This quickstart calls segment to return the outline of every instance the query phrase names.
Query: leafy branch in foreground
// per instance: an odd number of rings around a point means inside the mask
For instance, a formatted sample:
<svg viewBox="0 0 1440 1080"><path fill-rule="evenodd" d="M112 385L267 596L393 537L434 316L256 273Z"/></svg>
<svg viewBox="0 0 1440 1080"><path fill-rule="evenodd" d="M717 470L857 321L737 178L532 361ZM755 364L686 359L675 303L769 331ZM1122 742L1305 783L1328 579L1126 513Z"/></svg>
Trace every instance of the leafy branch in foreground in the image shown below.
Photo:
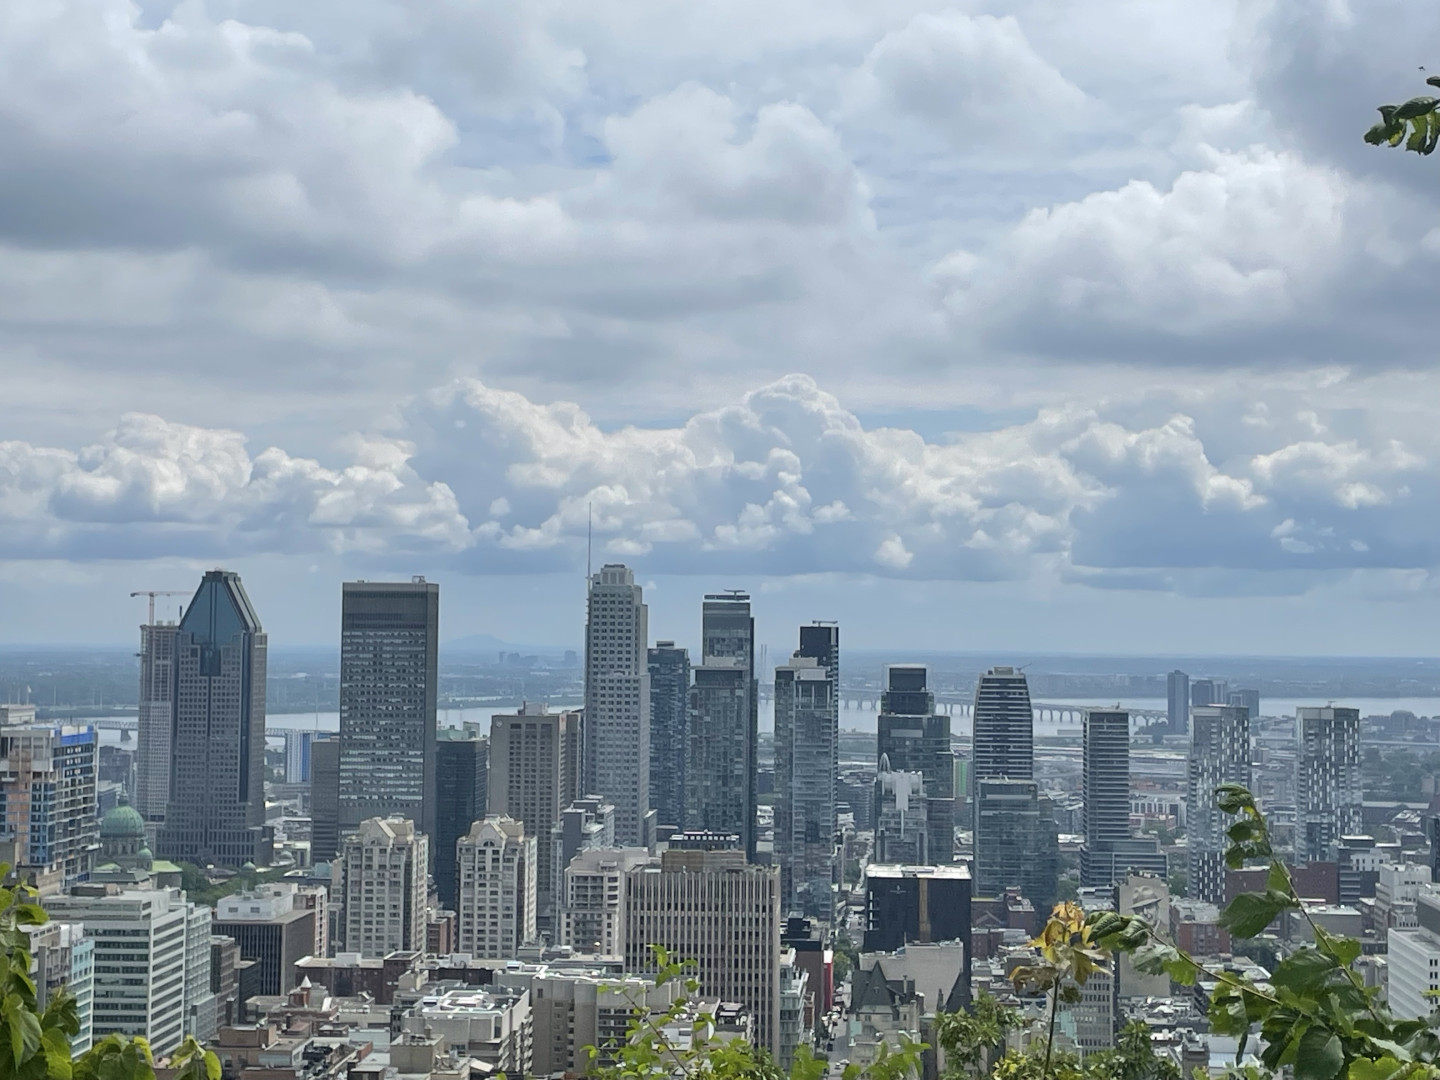
<svg viewBox="0 0 1440 1080"><path fill-rule="evenodd" d="M1432 96L1418 96L1400 105L1382 105L1377 108L1383 118L1365 133L1364 139L1368 144L1395 147L1403 142L1405 150L1427 155L1433 153L1440 139L1440 98ZM1426 84L1440 89L1440 75L1426 78Z"/></svg>

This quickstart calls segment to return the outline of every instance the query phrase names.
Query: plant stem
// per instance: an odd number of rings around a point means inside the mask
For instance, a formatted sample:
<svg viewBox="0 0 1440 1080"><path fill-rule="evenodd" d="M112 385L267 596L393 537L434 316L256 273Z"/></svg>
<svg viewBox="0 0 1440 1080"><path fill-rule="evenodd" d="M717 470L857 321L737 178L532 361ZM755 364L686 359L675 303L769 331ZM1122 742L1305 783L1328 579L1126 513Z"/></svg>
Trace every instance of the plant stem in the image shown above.
<svg viewBox="0 0 1440 1080"><path fill-rule="evenodd" d="M1057 1011L1058 1011L1058 997L1060 990L1060 981L1058 977L1052 988L1051 995L1051 1006L1047 1037L1046 1052L1042 1076L1049 1080Z"/></svg>

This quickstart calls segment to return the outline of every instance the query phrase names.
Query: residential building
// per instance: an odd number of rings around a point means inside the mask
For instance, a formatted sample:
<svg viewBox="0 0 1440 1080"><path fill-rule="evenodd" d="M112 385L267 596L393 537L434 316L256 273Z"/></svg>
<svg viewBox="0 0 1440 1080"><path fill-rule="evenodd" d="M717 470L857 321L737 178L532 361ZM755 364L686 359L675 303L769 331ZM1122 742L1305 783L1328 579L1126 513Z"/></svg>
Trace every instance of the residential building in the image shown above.
<svg viewBox="0 0 1440 1080"><path fill-rule="evenodd" d="M479 1060L486 1068L474 1070L480 1075L492 1076L498 1073L515 1077L536 1076L532 1055L532 1036L531 997L528 991L502 986L492 986L487 988L448 989L423 999L400 1021L407 1036L422 1035L429 1039L438 1037L462 1056ZM432 1071L437 1079L445 1074ZM350 1080L358 1080L352 1072Z"/></svg>
<svg viewBox="0 0 1440 1080"><path fill-rule="evenodd" d="M471 825L488 814L488 778L489 742L473 724L463 729L441 728L437 734L436 777L436 828L432 853L432 867L438 895L443 907L453 910L458 901L458 885L456 877L456 842L469 832Z"/></svg>
<svg viewBox="0 0 1440 1080"><path fill-rule="evenodd" d="M171 781L165 821L159 833L159 854L168 859L238 868L246 864L269 865L272 834L265 821L264 779L266 664L267 638L237 573L215 569L206 573L179 624L174 645L174 678Z"/></svg>
<svg viewBox="0 0 1440 1080"><path fill-rule="evenodd" d="M738 833L747 858L754 862L756 846L758 710L758 684L755 677L754 622L748 593L732 590L704 596L702 608L702 663L692 671L686 768L686 828Z"/></svg>
<svg viewBox="0 0 1440 1080"><path fill-rule="evenodd" d="M15 852L8 860L24 878L55 879L62 890L89 878L100 846L97 810L97 736L93 726L34 721L32 708L26 715L17 710L7 710L0 734L0 838Z"/></svg>
<svg viewBox="0 0 1440 1080"><path fill-rule="evenodd" d="M1188 674L1177 669L1167 674L1167 725L1170 735L1189 734L1190 683Z"/></svg>
<svg viewBox="0 0 1440 1080"><path fill-rule="evenodd" d="M1336 859L1335 845L1345 836L1363 833L1363 794L1360 764L1360 718L1358 709L1332 706L1310 707L1297 707L1296 728L1297 756L1295 768L1296 811L1295 862L1300 865Z"/></svg>
<svg viewBox="0 0 1440 1080"><path fill-rule="evenodd" d="M551 853L552 832L562 813L581 793L578 788L581 772L582 722L579 712L550 713L545 705L525 703L516 714L497 714L492 718L489 745L490 760L487 787L487 811L490 816L507 816L523 823L526 834L537 850L531 868L536 878L538 908L529 913L545 931L553 928L554 889Z"/></svg>
<svg viewBox="0 0 1440 1080"><path fill-rule="evenodd" d="M685 819L685 768L688 738L688 719L691 664L688 650L668 640L659 642L647 652L650 684L650 802L660 824L683 826Z"/></svg>
<svg viewBox="0 0 1440 1080"><path fill-rule="evenodd" d="M577 799L561 813L560 819L551 830L550 856L551 864L550 879L554 893L555 929L559 928L560 910L565 904L564 872L581 851L595 849L613 849L615 845L615 808L597 796L584 799Z"/></svg>
<svg viewBox="0 0 1440 1080"><path fill-rule="evenodd" d="M950 941L968 941L971 929L972 882L969 869L963 864L939 866L909 866L872 863L865 868L865 927L863 947L866 952L892 952L911 942L924 944Z"/></svg>
<svg viewBox="0 0 1440 1080"><path fill-rule="evenodd" d="M672 956L694 959L702 996L740 1004L751 1012L756 1044L777 1054L779 1037L780 951L781 912L778 869L747 863L742 849L707 850L704 845L691 848L672 848L662 854L660 862L632 869L626 876L624 902L624 955L627 972L640 973L654 970L653 944L665 947Z"/></svg>
<svg viewBox="0 0 1440 1080"><path fill-rule="evenodd" d="M933 694L928 688L928 669L922 665L897 664L886 667L886 689L882 694L877 726L877 766L882 758L888 759L890 769L898 773L921 773L926 804L927 861L939 864L953 862L955 820L954 759L949 716L936 711Z"/></svg>
<svg viewBox="0 0 1440 1080"><path fill-rule="evenodd" d="M568 864L562 876L563 890L556 944L573 947L577 952L608 956L622 955L624 950L623 909L625 877L630 871L651 862L652 857L646 848L611 848L586 849L579 851Z"/></svg>
<svg viewBox="0 0 1440 1080"><path fill-rule="evenodd" d="M311 751L313 743L320 734L317 730L290 729L283 732L285 761L284 770L284 779L286 784L302 784L309 783L311 778Z"/></svg>
<svg viewBox="0 0 1440 1080"><path fill-rule="evenodd" d="M508 816L491 815L475 823L457 845L457 871L460 897L456 908L459 952L487 959L512 959L518 956L520 948L537 938L537 842L521 821Z"/></svg>
<svg viewBox="0 0 1440 1080"><path fill-rule="evenodd" d="M1250 787L1252 782L1248 711L1242 707L1223 705L1192 706L1186 813L1189 868L1189 890L1192 897L1213 903L1225 901L1225 870L1224 853L1228 845L1227 830L1234 819L1220 810L1216 803L1215 791L1221 784L1232 783Z"/></svg>
<svg viewBox="0 0 1440 1080"><path fill-rule="evenodd" d="M1082 773L1085 842L1081 854L1081 885L1085 887L1109 886L1117 880L1114 853L1130 841L1129 763L1130 716L1126 710L1089 709L1084 712L1083 726Z"/></svg>
<svg viewBox="0 0 1440 1080"><path fill-rule="evenodd" d="M647 658L648 611L632 571L622 564L607 564L590 577L587 599L582 791L603 796L616 807L616 830L623 843L640 843L649 808L650 730L650 688Z"/></svg>
<svg viewBox="0 0 1440 1080"><path fill-rule="evenodd" d="M774 733L776 793L774 854L781 870L782 897L786 911L798 911L829 923L834 917L836 798L839 730L838 625L824 624L802 628L802 646L787 664L775 668L774 701ZM805 655L806 631L822 631L808 635L812 650L822 655Z"/></svg>
<svg viewBox="0 0 1440 1080"><path fill-rule="evenodd" d="M339 770L341 741L337 735L314 740L311 749L310 809L312 822L311 835L311 859L314 864L331 861L338 855L340 838L339 807Z"/></svg>
<svg viewBox="0 0 1440 1080"><path fill-rule="evenodd" d="M140 669L140 686L138 704L135 807L147 824L150 843L155 843L167 810L172 762L172 731L175 678L174 658L178 625L170 620L141 626Z"/></svg>
<svg viewBox="0 0 1440 1080"><path fill-rule="evenodd" d="M50 897L45 904L55 920L82 924L93 944L93 1036L97 1041L112 1033L146 1037L156 1057L175 1050L188 1034L207 1039L213 1032L214 997L210 990L210 908L187 902L180 890L135 889L122 891L114 886L80 885L73 895Z"/></svg>
<svg viewBox="0 0 1440 1080"><path fill-rule="evenodd" d="M409 582L346 582L342 585L339 792L341 830L346 833L368 819L398 817L411 820L420 833L435 836L436 716L439 585L416 576Z"/></svg>
<svg viewBox="0 0 1440 1080"><path fill-rule="evenodd" d="M407 818L370 818L345 837L334 875L342 908L342 949L369 957L382 957L396 950L423 950L426 940L429 857L429 839Z"/></svg>
<svg viewBox="0 0 1440 1080"><path fill-rule="evenodd" d="M974 891L976 896L1001 897L1007 889L1018 887L1022 895L1033 903L1037 911L1047 911L1053 902L1058 882L1059 862L1058 837L1050 800L1041 796L1034 780L976 779L975 819Z"/></svg>
<svg viewBox="0 0 1440 1080"><path fill-rule="evenodd" d="M284 995L292 989L291 976L295 964L304 957L317 954L317 922L323 926L325 911L297 902L299 889L292 883L268 883L221 898L216 905L212 933L228 937L236 941L241 959L257 961L256 992L263 995Z"/></svg>
<svg viewBox="0 0 1440 1080"><path fill-rule="evenodd" d="M990 779L1030 780L1034 775L1033 746L1033 713L1026 678L1022 670L1009 666L995 666L979 677L976 689L973 714L973 776L976 781Z"/></svg>

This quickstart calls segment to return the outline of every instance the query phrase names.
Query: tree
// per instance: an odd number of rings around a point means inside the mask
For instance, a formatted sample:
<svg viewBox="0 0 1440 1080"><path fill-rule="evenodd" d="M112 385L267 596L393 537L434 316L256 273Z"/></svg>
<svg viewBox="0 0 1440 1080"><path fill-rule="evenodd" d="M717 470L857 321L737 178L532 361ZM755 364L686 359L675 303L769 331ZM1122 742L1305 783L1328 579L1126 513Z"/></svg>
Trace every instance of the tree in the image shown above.
<svg viewBox="0 0 1440 1080"><path fill-rule="evenodd" d="M12 888L0 887L0 937L5 953L0 975L0 1080L155 1080L151 1050L144 1039L108 1035L79 1056L72 1057L69 1040L81 1031L74 997L63 988L50 997L43 1009L39 1006L37 989L30 973L32 965L29 934L22 928L43 926L50 917L38 903L35 889L19 884ZM220 1080L219 1060L189 1037L169 1063L176 1071L176 1080ZM10 866L0 864L0 881L8 877Z"/></svg>
<svg viewBox="0 0 1440 1080"><path fill-rule="evenodd" d="M1364 141L1372 145L1385 145L1393 147L1404 144L1404 149L1426 155L1433 153L1440 139L1440 98L1429 96L1418 96L1400 105L1382 105L1377 108L1383 118L1365 133ZM1432 76L1426 79L1426 84L1440 89L1440 76Z"/></svg>

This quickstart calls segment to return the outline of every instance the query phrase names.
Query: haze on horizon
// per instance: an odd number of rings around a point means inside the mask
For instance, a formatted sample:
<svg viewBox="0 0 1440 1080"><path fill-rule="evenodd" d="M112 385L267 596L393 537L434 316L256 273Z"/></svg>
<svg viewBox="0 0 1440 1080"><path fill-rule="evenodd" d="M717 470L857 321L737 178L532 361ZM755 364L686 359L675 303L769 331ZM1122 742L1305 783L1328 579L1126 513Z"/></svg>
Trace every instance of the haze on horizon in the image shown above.
<svg viewBox="0 0 1440 1080"><path fill-rule="evenodd" d="M0 405L0 643L129 643L144 612L132 589L192 590L207 567L239 570L276 648L335 640L342 579L427 577L441 583L442 640L485 633L510 642L579 642L589 521L596 561L625 561L645 584L653 637L693 638L703 592L738 586L753 592L760 641L791 642L801 621L839 619L845 647L876 650L1159 655L1436 655L1440 379L1426 313L1440 249L1440 165L1361 143L1376 104L1418 94L1440 8L1398 4L1014 2L950 3L526 3L45 0L0 8Z"/></svg>

